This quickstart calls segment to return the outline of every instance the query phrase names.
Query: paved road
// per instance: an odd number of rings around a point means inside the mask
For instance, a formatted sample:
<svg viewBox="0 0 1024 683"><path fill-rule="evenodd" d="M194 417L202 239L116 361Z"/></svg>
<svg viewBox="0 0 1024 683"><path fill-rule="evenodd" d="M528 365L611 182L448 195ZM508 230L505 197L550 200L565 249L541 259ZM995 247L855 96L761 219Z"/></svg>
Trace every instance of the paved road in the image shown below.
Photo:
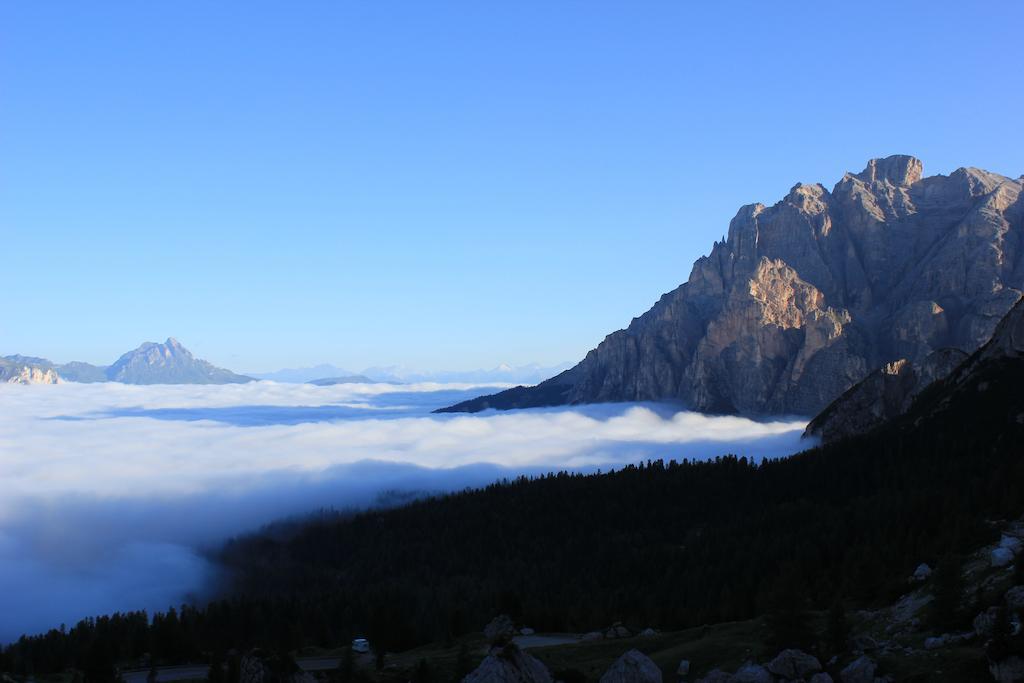
<svg viewBox="0 0 1024 683"><path fill-rule="evenodd" d="M176 681L205 679L208 672L208 666L200 665L184 665L180 666L158 668L157 682L164 683ZM573 634L515 636L514 640L519 647L526 649L545 647L580 642L581 636ZM318 657L316 658L300 658L295 661L303 670L312 672L336 669L340 662L340 657ZM121 672L124 683L147 683L148 668Z"/></svg>
<svg viewBox="0 0 1024 683"><path fill-rule="evenodd" d="M539 635L517 636L512 640L522 649L527 649L560 645L575 643L581 641L581 636L573 634L555 634L551 635Z"/></svg>
<svg viewBox="0 0 1024 683"><path fill-rule="evenodd" d="M158 669L158 681L162 683L185 680L206 679L209 666L185 665L184 666L164 667ZM301 658L296 660L299 666L306 671L316 671L331 670L338 667L341 658L333 657L321 657L319 658ZM121 672L124 683L147 683L148 669Z"/></svg>

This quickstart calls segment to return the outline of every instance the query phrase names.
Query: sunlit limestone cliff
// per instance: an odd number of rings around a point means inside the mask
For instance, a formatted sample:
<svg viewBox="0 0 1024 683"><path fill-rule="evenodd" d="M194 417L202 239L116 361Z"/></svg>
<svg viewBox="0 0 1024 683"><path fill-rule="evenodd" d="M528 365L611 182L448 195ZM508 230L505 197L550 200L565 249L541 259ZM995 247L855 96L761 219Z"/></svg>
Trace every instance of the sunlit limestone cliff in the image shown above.
<svg viewBox="0 0 1024 683"><path fill-rule="evenodd" d="M13 355L0 358L0 382L12 384L56 384L60 381L60 377L49 362L44 359Z"/></svg>
<svg viewBox="0 0 1024 683"><path fill-rule="evenodd" d="M730 223L727 238L696 262L687 281L622 330L612 333L576 366L534 387L522 387L461 403L445 411L470 411L595 402L676 399L700 411L755 414L786 413L814 415L874 369L901 358L917 364L944 347L971 353L990 337L998 321L1017 300L1024 285L1024 206L1021 199L1024 177L1013 179L975 168L961 168L947 176L923 177L921 161L903 155L870 161L861 173L845 175L830 191L820 184L797 184L783 200L770 207L758 203L742 207Z"/></svg>

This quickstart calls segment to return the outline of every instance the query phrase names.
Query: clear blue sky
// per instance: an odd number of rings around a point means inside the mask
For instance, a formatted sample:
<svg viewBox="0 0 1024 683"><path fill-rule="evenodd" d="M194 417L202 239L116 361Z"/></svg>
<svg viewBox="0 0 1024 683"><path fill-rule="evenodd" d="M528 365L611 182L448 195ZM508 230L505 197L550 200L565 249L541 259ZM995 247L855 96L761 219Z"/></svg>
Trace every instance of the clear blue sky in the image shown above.
<svg viewBox="0 0 1024 683"><path fill-rule="evenodd" d="M393 362L434 369L573 360L687 278L693 260L707 252L742 203L778 201L796 181L832 183L873 156L907 152L924 159L926 174L972 165L1015 176L1024 172L1020 117L1024 107L1024 2L715 3L651 2L4 2L0 7L0 232L3 238L1 352L106 362L142 341L175 336L202 356L233 369L256 371L325 361L352 368Z"/></svg>

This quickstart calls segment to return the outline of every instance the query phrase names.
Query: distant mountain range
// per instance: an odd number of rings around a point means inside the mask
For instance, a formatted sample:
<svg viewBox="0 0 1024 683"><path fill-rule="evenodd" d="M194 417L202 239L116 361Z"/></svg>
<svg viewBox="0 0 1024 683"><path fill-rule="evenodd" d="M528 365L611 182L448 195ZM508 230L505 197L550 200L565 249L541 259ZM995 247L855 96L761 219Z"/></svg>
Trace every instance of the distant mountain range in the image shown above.
<svg viewBox="0 0 1024 683"><path fill-rule="evenodd" d="M922 177L923 163L908 155L871 160L861 173L847 173L831 191L819 184L797 184L783 200L770 207L755 203L741 208L730 224L727 237L696 262L688 280L623 329L609 335L577 365L531 388L521 387L464 402L442 410L460 412L598 402L674 399L698 411L749 414L816 414L874 369L902 358L918 365L938 349L951 348L968 354L984 343L1024 290L1024 176L1014 179L975 168L961 168L947 176Z"/></svg>
<svg viewBox="0 0 1024 683"><path fill-rule="evenodd" d="M346 376L330 377L312 380L306 383L319 386L328 386L342 384L365 384L376 383L376 381L364 375L344 375Z"/></svg>
<svg viewBox="0 0 1024 683"><path fill-rule="evenodd" d="M515 367L503 364L488 370L423 372L399 366L375 367L356 373L328 364L243 375L216 366L197 358L174 338L169 338L163 343L145 342L137 348L124 354L108 367L77 361L59 364L44 358L18 355L0 357L0 382L29 384L67 381L83 383L116 382L131 384L218 384L241 383L262 379L288 383L307 383L323 386L350 383L396 383L400 384L424 382L483 384L528 384L540 381L569 367L568 363L555 366L532 364Z"/></svg>
<svg viewBox="0 0 1024 683"><path fill-rule="evenodd" d="M15 355L0 358L0 380L26 384L68 381L85 383L104 382L117 382L129 384L224 384L254 381L252 377L237 374L197 358L174 338L169 338L163 343L145 342L137 348L124 354L110 366L99 366L79 361L57 364L43 358Z"/></svg>
<svg viewBox="0 0 1024 683"><path fill-rule="evenodd" d="M337 378L364 377L367 381L405 384L425 382L481 384L491 383L510 384L533 384L567 369L572 364L564 363L554 366L545 366L536 363L519 366L501 365L494 368L463 371L422 371L400 366L375 366L359 372L355 372L327 364L303 368L290 368L267 373L250 373L255 378L281 382L326 384L329 380Z"/></svg>

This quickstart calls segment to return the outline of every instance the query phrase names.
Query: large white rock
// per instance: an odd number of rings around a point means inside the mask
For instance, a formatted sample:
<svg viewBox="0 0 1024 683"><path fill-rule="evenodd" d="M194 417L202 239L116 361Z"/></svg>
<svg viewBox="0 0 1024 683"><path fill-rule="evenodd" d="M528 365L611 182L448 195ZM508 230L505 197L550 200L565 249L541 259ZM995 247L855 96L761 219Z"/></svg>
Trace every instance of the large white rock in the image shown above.
<svg viewBox="0 0 1024 683"><path fill-rule="evenodd" d="M1020 539L1015 536L1003 534L1000 540L999 547L1008 549L1015 555L1020 553L1021 550L1024 545Z"/></svg>
<svg viewBox="0 0 1024 683"><path fill-rule="evenodd" d="M752 663L748 663L738 669L731 679L733 683L772 683L773 678L770 672L762 665Z"/></svg>
<svg viewBox="0 0 1024 683"><path fill-rule="evenodd" d="M877 666L876 662L864 654L844 668L840 673L840 677L843 683L874 683Z"/></svg>
<svg viewBox="0 0 1024 683"><path fill-rule="evenodd" d="M993 628L999 607L991 607L979 613L974 619L972 623L975 634L980 638L988 638L992 633Z"/></svg>
<svg viewBox="0 0 1024 683"><path fill-rule="evenodd" d="M511 644L501 648L493 648L491 652L481 663L479 667L463 679L463 683L553 683L551 675L546 668L540 661Z"/></svg>
<svg viewBox="0 0 1024 683"><path fill-rule="evenodd" d="M1014 586L1005 593L1005 599L1008 609L1014 612L1024 611L1024 586Z"/></svg>
<svg viewBox="0 0 1024 683"><path fill-rule="evenodd" d="M804 679L822 669L820 662L816 657L797 649L786 649L779 653L767 666L768 671L780 677L793 680Z"/></svg>
<svg viewBox="0 0 1024 683"><path fill-rule="evenodd" d="M1024 659L1017 656L1012 656L1002 661L995 663L990 663L989 668L990 672L997 683L1016 683L1024 679Z"/></svg>
<svg viewBox="0 0 1024 683"><path fill-rule="evenodd" d="M600 679L600 683L662 683L663 679L661 671L651 659L636 649L632 649L621 656Z"/></svg>
<svg viewBox="0 0 1024 683"><path fill-rule="evenodd" d="M503 644L511 640L516 634L516 630L511 618L506 615L499 615L492 620L484 629L484 635L488 642L492 644Z"/></svg>
<svg viewBox="0 0 1024 683"><path fill-rule="evenodd" d="M1002 567L1010 565L1014 559L1014 553L1010 549L1000 546L991 551L990 559L992 567Z"/></svg>

